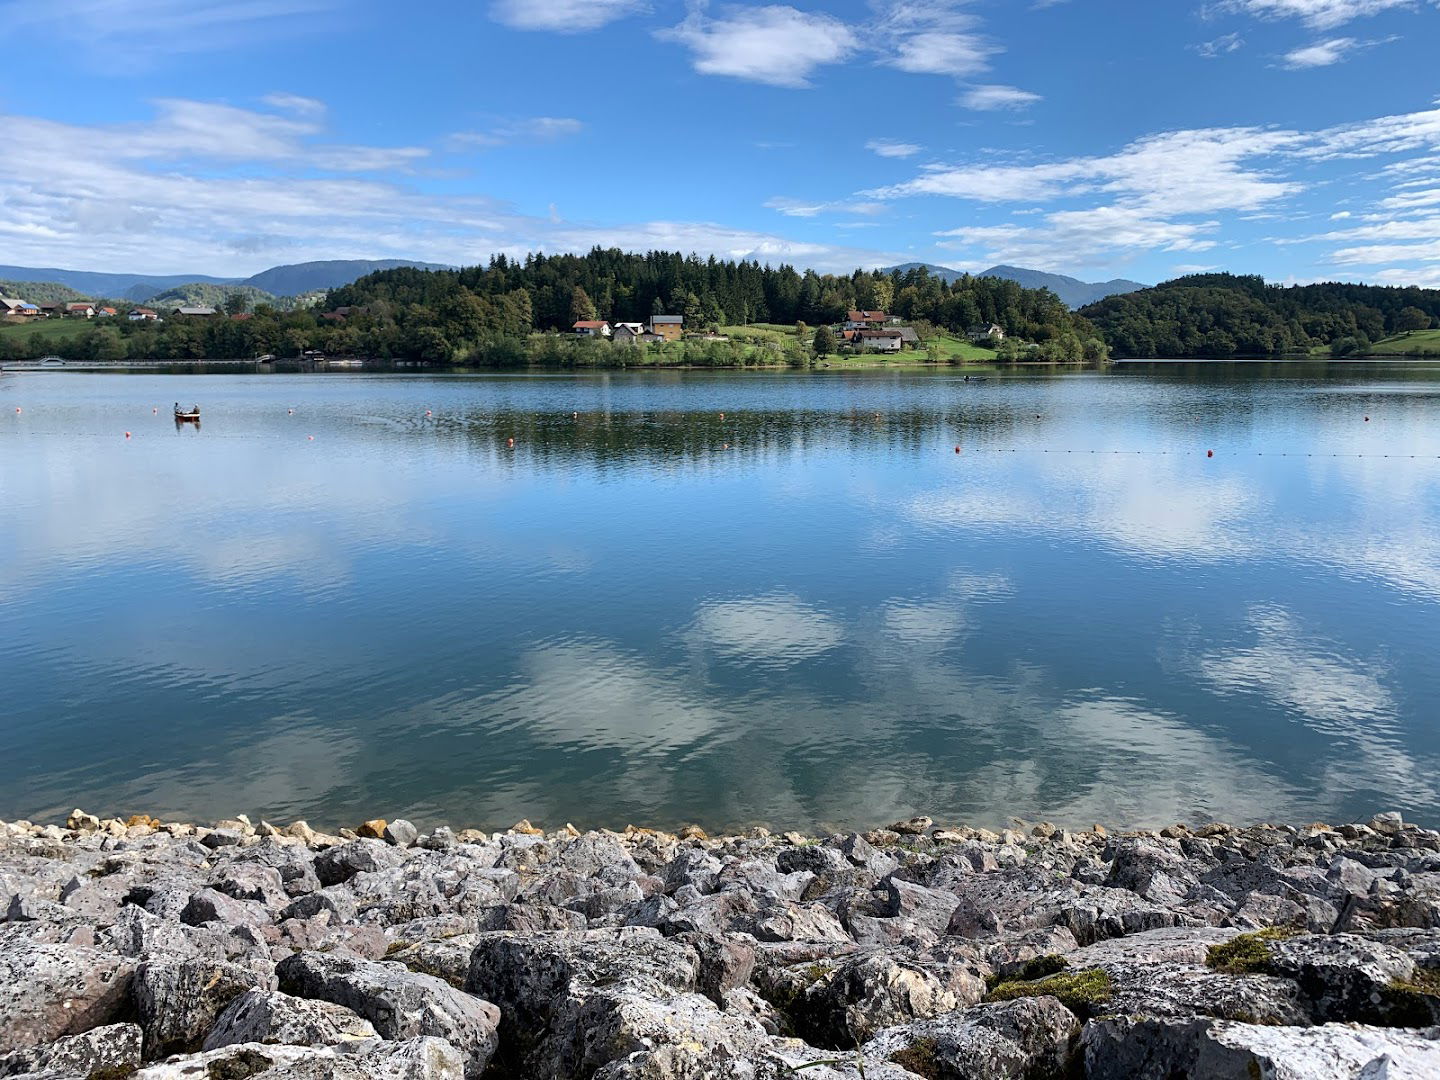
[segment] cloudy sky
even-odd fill
[[[1432,62],[1440,11],[1435,0],[802,0],[794,6],[676,0],[432,0],[413,6],[358,0],[0,0],[8,47],[0,73],[0,263],[115,271],[242,275],[277,264],[324,258],[395,257],[468,264],[501,252],[660,247],[842,270],[918,259],[976,271],[1002,261],[1096,279],[1122,275],[1152,282],[1205,267],[1262,273],[1274,280],[1332,278],[1440,286],[1440,79]]]

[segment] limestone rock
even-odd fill
[[[139,1027],[129,1022],[95,1028],[80,1034],[63,1037],[47,1045],[0,1054],[0,1076],[24,1075],[37,1077],[67,1077],[116,1076],[123,1075],[139,1067],[142,1059],[142,1033]]]
[[[397,1042],[380,1043],[361,1052],[351,1053],[329,1048],[255,1044],[237,1044],[153,1065],[133,1074],[133,1080],[461,1080],[464,1076],[464,1057],[441,1038],[421,1037]]]
[[[1088,1080],[1169,1080],[1174,1077],[1204,1077],[1208,1080],[1253,1080],[1254,1076],[1275,1080],[1381,1080],[1426,1080],[1440,1074],[1440,1042],[1435,1031],[1412,1031],[1337,1024],[1314,1027],[1261,1026],[1218,1020],[1172,1021],[1118,1019],[1095,1021],[1086,1026],[1081,1041]]]
[[[185,959],[174,961],[147,961],[136,971],[133,999],[143,1033],[146,1060],[155,1060],[172,1054],[193,1052],[198,1049],[219,1015],[233,999],[249,989],[270,989],[274,980],[238,965],[202,959]]]
[[[132,961],[88,947],[0,939],[0,1052],[41,1046],[64,1036],[81,1033],[120,1020],[135,967]]]
[[[372,1023],[382,1037],[394,1040],[428,1035],[444,1039],[466,1056],[465,1073],[473,1080],[482,1073],[496,1050],[498,1014],[493,1004],[459,991],[439,978],[410,971],[401,964],[358,960],[350,957],[312,953],[297,953],[276,966],[281,989],[296,996],[321,999],[349,1008]]]
[[[234,998],[218,1017],[203,1045],[204,1051],[241,1043],[282,1044],[301,1046],[328,1046],[377,1037],[376,1029],[352,1010],[328,1001],[304,999],[275,991],[249,990]]]
[[[931,1080],[1044,1080],[1065,1075],[1081,1027],[1076,1017],[1053,997],[1036,997],[980,1006],[884,1030],[862,1047],[867,1065],[872,1061],[890,1061]]]

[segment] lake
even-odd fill
[[[0,818],[60,819],[71,809],[205,821],[236,814],[334,827],[377,816],[498,828],[524,817],[549,826],[870,827],[913,814],[994,827],[1014,816],[1069,825],[1152,826],[1178,821],[1353,820],[1387,808],[1440,827],[1440,365],[1152,365],[1070,374],[834,373],[503,375],[199,375],[42,372],[0,373]],[[202,404],[203,426],[178,429],[169,414],[174,402]]]

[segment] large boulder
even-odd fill
[[[80,1033],[122,1019],[134,967],[133,961],[88,947],[17,940],[0,942],[0,1051],[24,1049],[49,1043],[63,1036]]]
[[[710,1018],[716,1010],[709,1000],[690,993],[697,985],[700,963],[697,952],[646,927],[573,933],[481,934],[473,954],[465,988],[499,1005],[502,1019],[501,1034],[505,1066],[518,1075],[552,1078],[587,1075],[609,1060],[639,1048],[618,1035],[593,1036],[594,1030],[610,1030],[615,1015],[631,1008],[645,1014],[659,1003],[687,999],[689,1014]]]
[[[382,1037],[395,1040],[431,1035],[445,1040],[466,1056],[465,1074],[473,1080],[483,1072],[497,1048],[498,1011],[491,1003],[460,991],[436,977],[411,971],[399,963],[360,960],[352,957],[303,952],[283,960],[276,968],[282,990],[295,996],[325,1000],[349,1008],[371,1023]]]
[[[139,1027],[129,1022],[95,1028],[80,1034],[63,1037],[49,1044],[0,1055],[0,1076],[23,1074],[30,1076],[79,1078],[124,1076],[140,1066],[142,1059],[142,1033]]]
[[[1065,1075],[1081,1027],[1076,1017],[1054,998],[1042,996],[980,1006],[884,1030],[863,1046],[865,1061],[891,1061],[928,1080],[1048,1080]]]
[[[217,1018],[203,1045],[204,1051],[241,1043],[281,1044],[305,1046],[340,1045],[377,1036],[376,1028],[352,1010],[328,1001],[299,998],[276,991],[250,990],[233,999]]]
[[[404,856],[398,849],[378,839],[359,839],[324,850],[314,860],[314,872],[322,885],[335,885],[342,884],[361,872],[376,872],[399,865]]]
[[[357,1054],[329,1047],[320,1048],[257,1044],[239,1044],[178,1058],[137,1071],[130,1080],[464,1080],[464,1056],[440,1038],[420,1037],[403,1041],[382,1043]]]
[[[220,1014],[233,999],[248,990],[272,988],[274,979],[237,965],[201,958],[146,961],[135,974],[133,1000],[143,1032],[146,1060],[154,1060],[177,1053],[190,1053],[198,1050]]]
[[[1116,1019],[1095,1021],[1085,1026],[1081,1041],[1087,1080],[1171,1080],[1176,1077],[1203,1077],[1207,1080],[1338,1080],[1428,1080],[1440,1074],[1440,1041],[1435,1030],[1413,1031],[1335,1024],[1318,1027],[1266,1026],[1219,1020],[1146,1020]]]

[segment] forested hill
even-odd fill
[[[1267,285],[1262,277],[1210,274],[1184,277],[1142,291],[1110,297],[1080,310],[1099,330],[1117,358],[1190,358],[1242,356],[1275,356],[1291,353],[1307,353],[1320,346],[1339,356],[1363,354],[1373,342],[1399,333],[1430,328],[1440,319],[1440,290],[1333,283],[1298,286]]]
[[[596,249],[584,255],[531,255],[521,262],[498,256],[486,266],[449,271],[391,270],[375,273],[331,292],[327,307],[363,307],[372,318],[392,322],[402,330],[417,323],[434,326],[457,344],[487,332],[524,333],[533,330],[567,330],[576,320],[643,321],[655,314],[683,314],[688,328],[765,323],[823,325],[841,322],[850,309],[885,310],[911,321],[926,321],[954,331],[993,321],[1026,340],[1044,342],[1063,335],[1092,336],[1094,332],[1048,291],[1027,290],[1011,281],[964,276],[948,283],[918,267],[904,272],[862,271],[837,276],[743,261],[734,262],[665,252],[629,254],[613,249]]]

